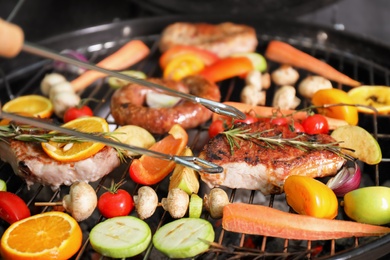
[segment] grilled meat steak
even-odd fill
[[[159,45],[161,51],[163,52],[176,45],[189,45],[199,47],[199,48],[208,50],[216,54],[220,57],[226,57],[234,53],[249,52],[255,51],[258,43],[256,33],[254,28],[246,25],[236,24],[229,22],[225,22],[217,25],[204,23],[193,23],[177,22],[168,26],[163,30]]]
[[[46,186],[50,186],[53,190],[57,189],[62,185],[70,185],[75,182],[80,181],[92,182],[98,180],[109,173],[115,168],[119,166],[120,162],[115,149],[107,146],[103,148],[100,152],[87,159],[71,163],[62,163],[51,158],[44,152],[39,143],[27,142],[12,140],[0,141],[0,158],[11,165],[16,174],[26,181],[28,187],[35,183],[39,183]]]
[[[225,170],[219,174],[214,174],[200,173],[202,180],[211,187],[224,186],[231,188],[258,190],[265,195],[282,193],[284,181],[289,175],[303,175],[313,177],[321,177],[334,175],[342,167],[345,162],[344,158],[328,150],[303,150],[290,145],[285,145],[279,146],[274,144],[270,148],[263,140],[255,142],[239,140],[238,143],[240,148],[235,147],[233,155],[231,152],[231,147],[225,135],[219,134],[215,138],[211,139],[200,154],[199,157],[222,166]],[[242,126],[243,129],[250,129],[249,132],[254,133],[258,133],[262,132],[262,136],[267,137],[272,137],[279,136],[283,138],[291,138],[296,137],[302,141],[309,142],[328,143],[336,141],[330,136],[322,134],[313,136],[303,135],[297,137],[296,133],[291,132],[287,126],[274,126],[269,123],[262,122],[258,122],[253,124]]]

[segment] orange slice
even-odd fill
[[[35,117],[45,118],[49,118],[53,113],[53,106],[50,100],[44,96],[36,95],[24,95],[26,96],[21,96],[14,99],[4,104],[3,111],[11,113],[31,114]]]
[[[42,144],[42,149],[52,158],[59,161],[64,162],[71,162],[83,160],[94,155],[95,154],[105,147],[105,145],[101,143],[85,141],[86,142],[71,142],[67,143],[50,141]],[[68,122],[63,125],[63,127],[77,130],[83,132],[93,133],[108,132],[109,128],[107,121],[103,118],[99,117],[82,117]]]
[[[76,220],[66,213],[62,212],[53,211],[34,215],[16,222],[9,226],[1,238],[1,254],[3,259],[12,259],[16,260],[21,259],[69,259],[80,249],[82,242],[82,232],[80,227]]]

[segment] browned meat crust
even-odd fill
[[[202,105],[183,100],[178,104],[170,108],[153,108],[147,107],[145,103],[146,95],[148,91],[154,91],[149,88],[136,84],[130,84],[117,90],[113,95],[111,101],[111,112],[115,122],[119,125],[126,125],[130,124],[137,125],[146,129],[153,134],[163,134],[168,132],[174,124],[180,124],[183,128],[187,129],[196,127],[210,119],[212,115],[211,111]],[[163,85],[168,87],[174,89],[200,97],[216,101],[220,101],[220,92],[218,86],[199,76],[189,76],[178,82],[154,78],[149,80],[155,83]]]
[[[255,29],[249,26],[227,22],[216,25],[204,23],[191,23],[177,22],[166,27],[162,34],[159,47],[162,52],[163,52],[175,45],[187,45],[196,46],[200,48],[208,50],[215,53],[221,57],[225,57],[234,53],[247,52],[251,52],[255,51],[258,43]]]
[[[70,185],[75,182],[80,181],[91,182],[96,181],[108,174],[114,169],[120,165],[120,161],[117,155],[116,150],[110,147],[106,147],[92,157],[79,161],[71,163],[62,163],[51,158],[44,152],[39,143],[24,142],[15,140],[0,141],[0,158],[11,165],[16,175],[25,180],[28,186],[38,183],[49,186],[54,190],[59,188],[62,185]]]
[[[277,194],[283,192],[283,184],[285,179],[290,175],[304,175],[312,177],[321,177],[333,175],[340,169],[346,160],[332,152],[325,150],[303,150],[289,145],[281,146],[266,147],[265,142],[260,142],[256,144],[246,141],[239,141],[240,149],[235,148],[232,156],[229,143],[224,135],[219,135],[210,140],[201,153],[200,157],[224,167],[224,172],[220,174],[209,174],[201,173],[201,177],[210,187],[219,186],[225,186],[231,188],[239,188],[255,190],[260,190],[264,195],[273,194]],[[277,126],[272,130],[264,133],[264,136],[275,136],[280,135],[284,138],[289,138],[297,136],[284,126]],[[324,135],[306,136],[299,137],[303,141],[313,141],[321,143],[325,143],[336,142],[330,135]],[[272,126],[268,123],[261,122],[246,126],[252,132],[259,132],[271,129]]]

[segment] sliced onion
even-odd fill
[[[357,189],[360,185],[361,179],[361,172],[360,168],[356,162],[353,162],[354,166],[345,166],[332,178],[327,182],[327,186],[333,190],[336,195],[336,196],[340,197],[344,196],[347,192]]]
[[[86,71],[86,69],[70,64],[60,61],[54,61],[53,66],[55,71],[68,72],[80,75],[81,74]],[[61,54],[68,57],[81,61],[86,62],[88,62],[88,59],[81,53],[77,51],[67,49],[63,51],[62,50]]]
[[[180,97],[176,97],[160,93],[155,92],[153,91],[149,91],[146,95],[146,105],[152,108],[167,108],[175,106],[181,99]]]

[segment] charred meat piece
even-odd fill
[[[198,47],[212,52],[216,54],[220,57],[226,57],[234,53],[249,52],[255,51],[258,43],[256,33],[254,28],[246,25],[236,24],[229,22],[222,23],[217,25],[204,23],[192,23],[178,22],[170,25],[163,30],[159,46],[161,51],[163,52],[176,45],[189,45]]]
[[[57,189],[62,185],[70,185],[78,181],[92,182],[98,180],[112,171],[112,170],[120,165],[120,161],[117,155],[117,151],[113,148],[106,146],[98,153],[87,159],[71,163],[62,163],[51,158],[44,152],[39,143],[18,141],[11,139],[12,140],[0,141],[0,158],[11,165],[15,173],[23,179],[24,179],[29,187],[35,183],[39,183],[46,186],[50,186],[53,190]]]
[[[225,135],[221,134],[213,138],[209,142],[204,148],[199,157],[222,166],[225,170],[219,174],[213,174],[201,173],[201,179],[211,187],[222,186],[233,188],[255,190],[259,190],[265,195],[282,193],[284,181],[289,175],[303,175],[313,177],[322,177],[334,175],[342,167],[345,162],[344,158],[331,151],[322,149],[301,149],[295,146],[285,144],[280,146],[276,145],[269,146],[263,141],[258,141],[254,142],[241,140],[238,141],[239,148],[235,147],[233,153],[231,153],[231,147]],[[254,133],[261,133],[265,137],[271,137],[280,136],[280,138],[292,138],[296,137],[301,141],[319,143],[331,143],[336,141],[331,136],[322,134],[313,136],[304,135],[298,136],[289,130],[288,126],[274,126],[269,123],[259,122],[250,125],[242,126],[243,129],[250,129],[249,132]]]

